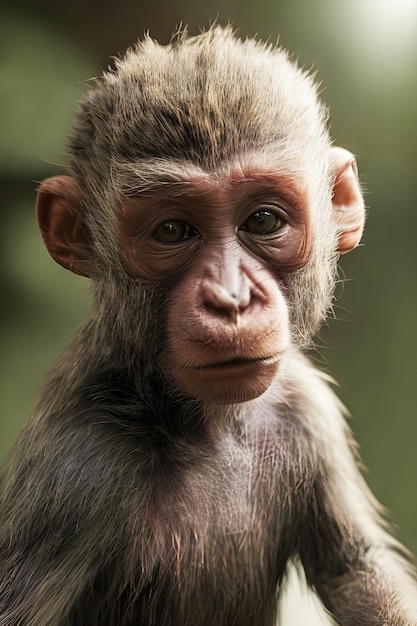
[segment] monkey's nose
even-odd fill
[[[227,316],[232,323],[239,325],[241,315],[249,305],[251,300],[250,289],[246,289],[242,290],[238,293],[232,292],[222,285],[208,280],[203,282],[203,303],[205,308],[212,314],[220,316]]]

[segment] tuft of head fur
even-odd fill
[[[277,144],[290,149],[292,155],[305,154],[310,150],[317,152],[317,142],[329,143],[326,126],[327,112],[319,100],[313,79],[291,62],[287,52],[250,39],[242,41],[235,37],[231,28],[216,27],[196,37],[177,37],[169,46],[162,46],[148,36],[131,48],[123,58],[116,61],[115,69],[105,73],[83,103],[70,145],[71,152],[79,173],[86,175],[92,160],[97,160],[108,169],[111,159],[128,160],[163,158],[189,161],[208,169],[218,168],[219,163],[237,153],[259,150]]]

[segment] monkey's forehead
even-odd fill
[[[158,158],[127,161],[123,160],[114,164],[114,173],[118,181],[121,195],[134,196],[143,192],[163,191],[169,189],[169,194],[181,196],[185,193],[200,195],[205,192],[222,191],[237,187],[244,183],[255,183],[260,184],[265,188],[269,186],[278,188],[283,185],[297,190],[297,194],[302,194],[305,190],[305,171],[297,165],[296,161],[286,162],[278,148],[273,151],[240,153],[218,164],[214,170],[205,169],[190,161]],[[305,169],[308,173],[309,164],[305,163]]]

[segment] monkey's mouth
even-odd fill
[[[279,357],[276,355],[271,356],[250,358],[237,358],[229,360],[216,362],[208,364],[193,366],[190,368],[202,372],[207,371],[205,372],[220,370],[227,370],[241,369],[247,367],[260,366],[274,364],[277,362]]]

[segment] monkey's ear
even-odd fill
[[[81,212],[80,192],[77,183],[71,176],[58,176],[44,180],[38,190],[37,201],[36,205],[38,222],[44,243],[50,254],[56,262],[73,272],[83,276],[90,277],[94,268],[93,261],[93,252],[90,242],[90,238],[82,221]]]
[[[348,151],[339,147],[333,147],[331,150],[331,166],[335,176],[334,182],[332,203],[335,211],[338,225],[338,251],[342,254],[348,252],[357,246],[360,242],[363,231],[365,219],[365,208],[362,194],[359,183],[357,167],[355,157]]]

